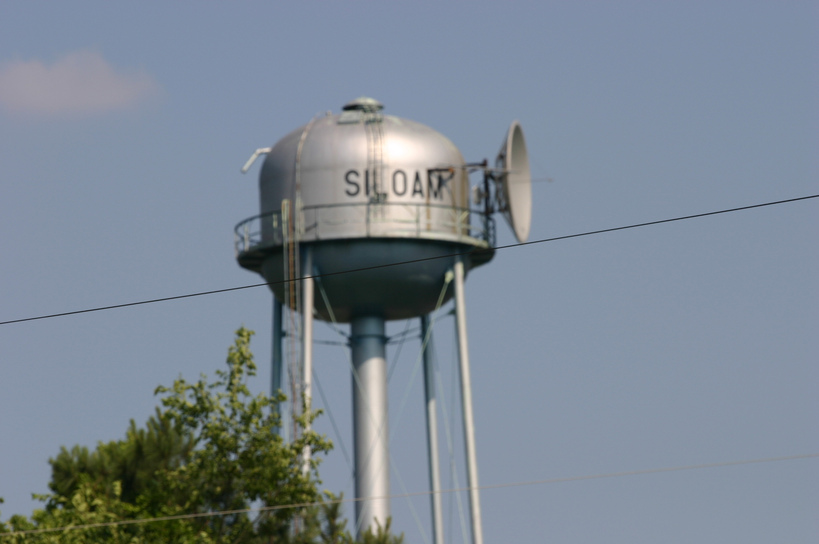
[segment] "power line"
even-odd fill
[[[264,507],[184,514],[151,518],[136,519],[53,528],[18,531],[0,534],[0,538],[63,531],[109,527],[179,520],[265,512],[325,505],[361,502],[365,501],[402,498],[432,495],[434,491],[420,491],[378,497],[374,497],[330,500],[323,502],[297,503]],[[578,476],[533,480],[476,486],[477,490],[487,490],[603,479],[704,469],[809,459],[819,457],[819,453],[806,454],[701,464],[627,471]],[[471,490],[470,486],[437,491],[441,494],[459,493]]]
[[[487,249],[474,249],[431,257],[383,264],[309,276],[304,276],[292,281],[298,281],[310,278],[314,279],[403,265],[452,257],[482,253],[576,238],[644,227],[717,215],[819,198],[819,194],[806,196],[745,206],[634,224],[530,241],[505,245]],[[283,280],[275,282],[267,282],[227,288],[139,301],[38,316],[1,321],[0,326],[94,312],[149,304],[236,291],[285,283],[290,280]]]

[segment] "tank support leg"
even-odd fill
[[[283,326],[283,310],[282,303],[274,297],[273,306],[273,324],[272,347],[272,358],[271,389],[270,393],[271,397],[276,397],[283,388],[284,373],[283,354],[282,350],[284,333]],[[283,423],[285,420],[283,413],[283,403],[276,403],[274,410],[279,414],[281,425],[275,429],[276,434],[280,434],[287,430],[287,425]]]
[[[468,350],[464,285],[465,276],[463,258],[458,255],[454,267],[456,320],[460,374],[463,423],[467,461],[467,478],[469,490],[470,510],[473,544],[483,544],[478,474],[476,454],[472,396],[469,357]]]
[[[353,407],[355,458],[355,497],[363,500],[356,501],[356,516],[359,538],[371,526],[375,531],[376,521],[383,527],[390,515],[389,488],[389,458],[387,414],[387,379],[385,322],[382,317],[367,316],[354,318],[351,324],[351,345],[353,365]]]
[[[433,544],[443,544],[442,507],[438,445],[437,414],[433,363],[432,358],[433,349],[432,332],[429,326],[429,316],[421,316],[421,334],[424,366],[428,459],[431,497]]]
[[[306,255],[305,277],[302,281],[303,299],[303,372],[303,410],[308,413],[311,409],[312,393],[313,349],[313,330],[314,288],[313,269],[310,249],[306,248]],[[303,455],[303,474],[308,475],[310,470],[311,450],[310,445],[305,445]],[[309,431],[311,427],[309,421],[304,428],[305,432]]]

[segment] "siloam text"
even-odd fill
[[[354,197],[362,193],[367,196],[387,193],[386,189],[397,196],[407,196],[443,200],[445,190],[450,190],[448,183],[454,176],[454,172],[444,171],[427,171],[423,176],[421,171],[415,171],[414,174],[409,174],[403,170],[399,169],[394,170],[388,181],[388,187],[384,187],[377,178],[376,172],[364,169],[363,174],[358,170],[352,169],[345,172],[344,179],[346,185],[345,192],[349,197]]]

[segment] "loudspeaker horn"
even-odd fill
[[[519,242],[525,242],[529,235],[531,224],[532,202],[531,175],[527,148],[524,135],[519,122],[515,120],[511,124],[504,141],[496,158],[496,168],[500,170],[500,185],[498,193],[499,209],[503,214]]]

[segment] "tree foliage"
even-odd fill
[[[70,451],[63,446],[57,457],[50,460],[52,475],[49,485],[54,497],[73,497],[83,479],[91,479],[96,489],[103,490],[110,496],[113,492],[113,485],[118,481],[121,489],[120,499],[134,505],[138,497],[147,493],[157,482],[153,476],[162,471],[173,471],[190,459],[194,445],[194,436],[176,420],[164,413],[157,407],[155,415],[149,418],[144,428],[138,428],[132,419],[124,440],[100,443],[94,452],[83,446],[74,446]]]
[[[227,355],[227,369],[218,371],[212,384],[203,374],[195,384],[178,378],[171,387],[157,387],[162,405],[141,429],[132,420],[123,440],[100,443],[93,452],[84,447],[64,448],[50,462],[52,468],[51,493],[36,497],[46,504],[29,518],[19,515],[0,525],[0,542],[85,544],[103,542],[130,544],[175,543],[226,543],[353,544],[342,516],[340,498],[317,492],[319,456],[331,449],[331,443],[311,430],[287,444],[275,431],[281,423],[276,410],[284,396],[251,395],[246,381],[257,372],[249,344],[253,332],[241,327]],[[400,544],[404,537],[389,535],[389,519],[385,526],[361,535],[366,544]],[[318,414],[305,409],[298,424],[305,430]],[[302,452],[307,445],[313,453],[308,471],[304,471]],[[294,508],[287,505],[313,505]]]

